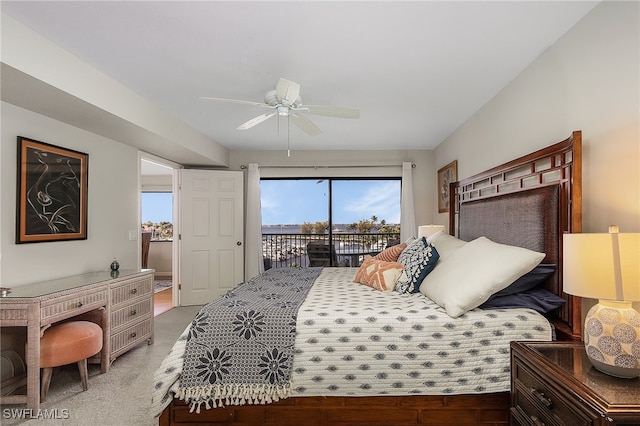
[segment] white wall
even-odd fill
[[[166,241],[151,241],[150,245],[148,263],[148,267],[155,270],[155,277],[158,279],[163,279],[167,280],[172,278],[172,242]]]
[[[606,2],[600,4],[502,91],[436,149],[436,163],[438,168],[457,158],[460,179],[569,137],[573,130],[583,130],[583,232],[607,232],[609,224],[618,224],[622,232],[640,232],[640,2]],[[445,217],[434,212],[435,217]]]
[[[404,162],[409,161],[415,165],[412,175],[414,194],[414,205],[416,225],[429,224],[433,223],[433,203],[437,202],[435,196],[435,184],[434,152],[429,150],[407,151],[353,151],[343,150],[326,151],[305,150],[291,152],[291,157],[287,157],[286,151],[230,151],[230,169],[235,170],[240,170],[240,166],[255,162],[264,167],[260,171],[261,177],[398,177],[402,175],[402,166],[388,167],[334,168],[328,169],[321,166],[362,165],[400,165]],[[274,166],[284,166],[288,167],[301,165],[306,166],[319,166],[318,168],[279,168]]]
[[[618,224],[622,232],[640,232],[640,2],[604,2],[600,4],[502,91],[436,149],[436,163],[439,167],[457,158],[459,178],[467,177],[511,159],[567,138],[573,130],[582,130],[583,148],[583,232],[606,233],[610,224]],[[595,301],[586,299],[583,304],[583,316]],[[634,307],[640,310],[640,302]]]
[[[122,269],[135,268],[139,266],[140,249],[138,236],[134,241],[129,240],[129,231],[139,232],[139,197],[138,180],[139,166],[137,149],[96,135],[6,103],[2,103],[1,118],[2,123],[0,153],[0,201],[1,205],[0,228],[0,282],[2,286],[9,287],[109,268],[112,258],[117,257]],[[88,236],[87,240],[22,244],[15,244],[17,136],[22,136],[83,152],[89,154],[88,179]]]

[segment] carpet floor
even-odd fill
[[[154,327],[155,338],[152,345],[142,344],[117,358],[112,364],[108,373],[101,375],[99,365],[89,365],[88,390],[83,393],[76,364],[55,368],[46,401],[41,404],[41,417],[36,420],[25,420],[26,405],[2,405],[0,425],[16,425],[25,424],[41,426],[55,425],[82,426],[93,424],[99,426],[153,426],[158,424],[149,412],[154,373],[177,339],[199,310],[200,306],[176,307],[155,318]]]

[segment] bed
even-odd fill
[[[450,237],[438,236],[431,242],[438,250],[437,266],[424,278],[433,282],[416,293],[387,292],[353,283],[359,268],[333,268],[283,269],[245,283],[211,305],[211,313],[249,300],[256,293],[278,301],[280,322],[274,329],[286,329],[293,338],[251,361],[244,359],[246,372],[253,370],[272,380],[270,384],[230,390],[219,386],[219,374],[205,368],[198,370],[198,359],[214,360],[224,373],[229,365],[240,362],[240,355],[230,353],[231,344],[223,344],[185,363],[185,354],[210,343],[212,338],[202,336],[204,327],[214,314],[201,312],[184,332],[156,373],[152,410],[161,425],[197,424],[272,425],[334,425],[507,424],[509,401],[509,340],[580,339],[580,300],[562,292],[562,233],[581,231],[581,132],[575,131],[568,139],[451,185]],[[435,282],[445,282],[445,265],[459,272],[460,252],[485,248],[479,243],[503,245],[542,254],[536,264],[553,265],[543,281],[544,290],[563,300],[562,306],[543,315],[530,308],[507,309],[486,307],[457,311],[457,304],[449,304],[447,288],[425,297],[425,288],[437,289]],[[237,340],[251,342],[257,330],[266,333],[267,319],[257,307],[229,317]],[[280,361],[291,357],[290,381],[284,389],[278,384]],[[210,385],[206,394],[187,385],[198,376],[208,378]],[[442,241],[464,241],[463,249],[449,250]],[[190,404],[174,396],[190,397]],[[274,284],[267,291],[265,280]]]

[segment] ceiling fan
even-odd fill
[[[204,100],[208,100],[246,104],[268,108],[272,110],[249,120],[237,127],[238,130],[245,130],[253,127],[276,115],[287,117],[299,128],[305,133],[310,136],[315,136],[322,133],[320,129],[311,121],[302,114],[305,113],[340,118],[358,119],[360,115],[359,110],[351,108],[322,105],[304,105],[301,100],[300,93],[300,85],[296,83],[283,78],[280,78],[274,89],[270,90],[265,94],[264,103],[241,100],[210,97],[200,97]]]

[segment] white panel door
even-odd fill
[[[179,268],[180,298],[180,305],[202,305],[223,294],[243,281],[244,271],[243,224],[243,173],[234,171],[220,171],[181,169],[179,193],[180,197],[180,264]]]

